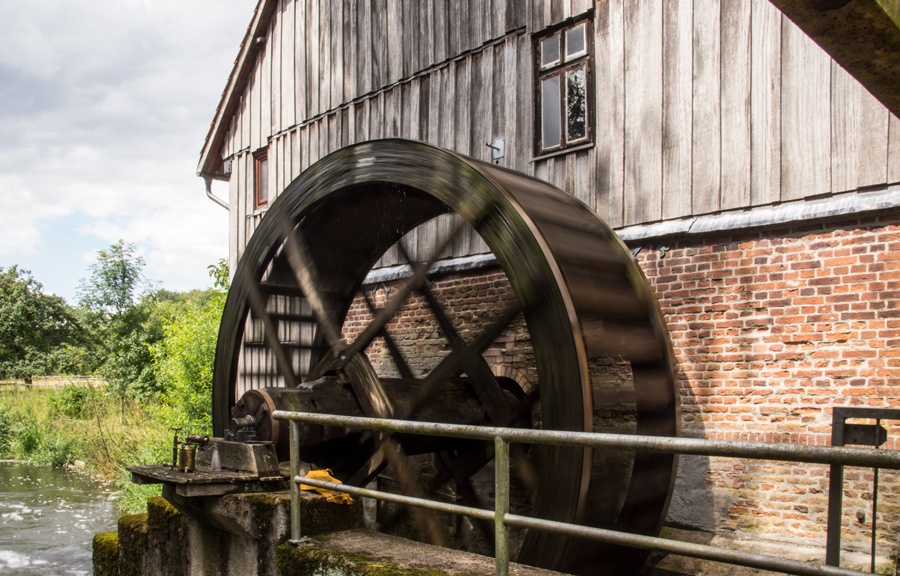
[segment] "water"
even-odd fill
[[[31,576],[60,575],[87,576],[92,574],[92,538],[95,533],[115,530],[118,513],[114,503],[110,502],[100,486],[81,475],[58,468],[39,467],[24,464],[0,462],[0,573],[4,576]]]

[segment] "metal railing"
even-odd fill
[[[509,576],[509,526],[513,526],[595,540],[600,542],[657,551],[802,576],[859,576],[869,573],[766,555],[733,550],[522,516],[509,513],[509,443],[600,448],[627,451],[759,459],[874,468],[900,469],[900,451],[824,446],[814,446],[612,434],[443,424],[282,411],[272,413],[275,420],[290,420],[291,480],[291,540],[299,540],[301,535],[299,492],[299,484],[329,489],[355,495],[492,521],[495,527],[495,569],[498,576]],[[299,475],[299,446],[303,423],[390,432],[440,436],[493,442],[495,447],[495,507],[493,511],[304,478]]]

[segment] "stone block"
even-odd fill
[[[118,522],[118,564],[120,576],[141,576],[144,572],[144,555],[146,548],[148,525],[148,514],[141,514],[127,515],[120,518]]]
[[[118,576],[119,572],[118,565],[118,536],[117,532],[105,532],[94,535],[92,543],[92,558],[93,572],[94,576]]]

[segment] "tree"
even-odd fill
[[[91,370],[96,363],[96,358],[90,345],[90,338],[74,310],[60,297],[42,292],[42,285],[31,277],[30,272],[14,266],[5,270],[0,267],[0,378],[19,378],[30,380],[31,376],[59,373],[86,372]]]
[[[145,260],[137,254],[133,244],[120,240],[108,248],[97,252],[97,261],[90,266],[90,276],[80,281],[78,295],[80,304],[91,310],[116,316],[121,316],[135,306],[145,284],[143,273]]]

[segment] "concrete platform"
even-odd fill
[[[493,558],[420,543],[363,529],[358,529],[316,538],[305,538],[298,543],[288,542],[280,546],[276,554],[280,576],[301,576],[313,574],[326,574],[333,576],[489,576],[495,575]],[[518,576],[560,576],[558,572],[511,564],[509,573]]]

